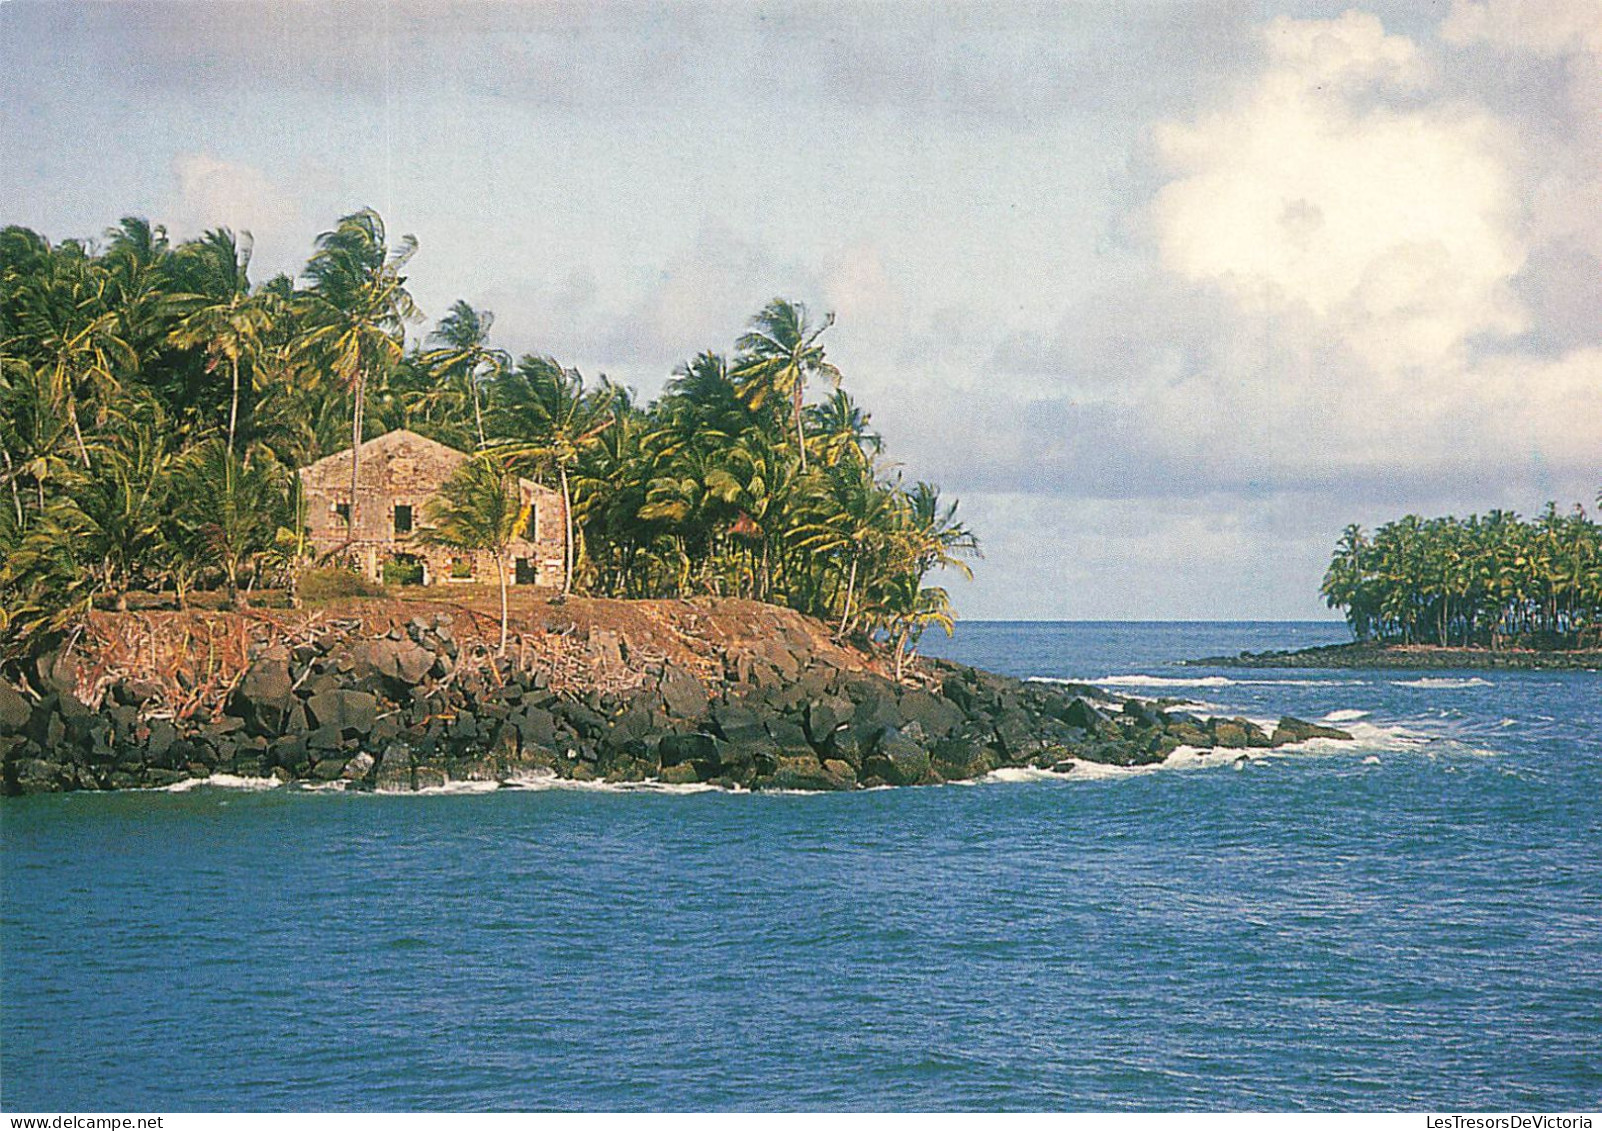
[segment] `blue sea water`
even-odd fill
[[[1344,629],[1330,624],[964,624],[940,652],[1016,675],[1101,680],[1135,694],[1191,696],[1232,715],[1330,717],[1358,732],[1357,744],[1276,753],[1239,767],[1216,756],[1149,771],[819,796],[555,790],[405,797],[224,789],[9,799],[0,804],[0,1102],[7,1110],[410,1109],[1597,1109],[1602,1100],[1602,674],[1237,671],[1174,666],[1181,657],[1339,641]]]

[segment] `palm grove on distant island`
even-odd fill
[[[1383,525],[1371,537],[1355,524],[1344,531],[1321,588],[1330,607],[1343,609],[1357,638],[1387,643],[1566,649],[1602,646],[1602,528],[1578,505],[1566,516],[1551,502],[1537,522],[1522,521],[1516,514],[1499,510],[1461,520],[1454,517],[1426,519],[1413,515]]]
[[[513,474],[537,478],[564,494],[569,524],[563,587],[605,597],[740,596],[787,605],[833,623],[841,634],[881,635],[894,645],[898,665],[924,627],[952,623],[947,593],[923,582],[942,566],[966,573],[978,543],[931,484],[906,485],[881,458],[881,444],[819,342],[833,316],[814,320],[804,305],[777,298],[755,316],[731,357],[705,351],[678,368],[657,402],[641,405],[629,390],[531,353],[517,361],[489,344],[492,316],[458,301],[420,345],[407,349],[405,327],[421,319],[405,284],[415,240],[389,241],[379,215],[362,209],[321,235],[300,280],[281,275],[252,287],[249,238],[221,228],[177,245],[144,219],[126,218],[99,243],[50,240],[15,225],[0,232],[0,472],[0,650],[14,657],[98,601],[126,609],[129,590],[164,591],[181,606],[194,589],[223,589],[237,606],[247,590],[293,589],[308,563],[295,468],[397,427],[476,453],[433,507],[434,540],[492,552],[506,540],[509,518],[497,486]],[[351,519],[361,506],[353,458]],[[812,386],[828,396],[806,403]]]

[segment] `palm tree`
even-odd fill
[[[586,393],[582,376],[575,370],[563,368],[551,358],[525,355],[516,369],[504,375],[497,384],[499,431],[510,438],[500,449],[514,464],[526,461],[556,470],[565,518],[564,596],[571,592],[575,557],[575,528],[570,475],[582,453],[593,447],[614,421],[610,408],[616,389],[604,381],[594,394]]]
[[[268,296],[252,297],[247,273],[253,249],[248,231],[241,242],[226,227],[207,232],[201,240],[183,246],[178,253],[180,272],[188,267],[189,281],[199,290],[171,297],[172,304],[186,313],[169,334],[169,340],[178,348],[203,348],[208,358],[208,369],[227,364],[231,379],[226,450],[237,453],[236,441],[241,362],[252,366],[260,355],[273,322]]]
[[[486,345],[494,320],[493,312],[476,310],[464,300],[458,300],[429,337],[437,348],[422,355],[422,361],[443,379],[442,386],[455,379],[463,382],[470,393],[479,449],[486,447],[480,388],[510,366],[510,356],[504,351],[490,348]]]
[[[507,650],[508,612],[505,561],[509,545],[516,533],[521,513],[516,480],[499,454],[483,453],[465,462],[425,507],[425,516],[430,525],[419,530],[419,541],[468,552],[485,551],[494,558],[500,593],[501,616],[499,653],[504,656]]]
[[[274,547],[278,532],[290,513],[287,478],[279,467],[267,460],[241,460],[228,446],[213,440],[188,450],[179,468],[174,489],[179,505],[174,510],[175,533],[169,535],[180,554],[202,550],[206,559],[221,567],[231,607],[244,606],[240,580],[245,568]]]
[[[898,683],[903,678],[905,663],[916,655],[915,648],[923,633],[932,625],[939,625],[949,637],[954,631],[954,616],[947,591],[938,587],[921,587],[915,574],[900,574],[888,579],[876,589],[873,612],[894,642],[894,678]]]
[[[807,469],[803,406],[806,385],[812,377],[824,377],[837,388],[842,378],[838,369],[827,360],[818,339],[835,322],[833,313],[826,314],[822,326],[811,326],[806,305],[775,297],[752,321],[751,328],[736,344],[744,356],[733,375],[752,409],[759,409],[770,396],[786,397],[790,400],[802,472]]]
[[[14,329],[6,348],[35,358],[35,368],[47,375],[51,388],[64,406],[83,468],[90,467],[90,454],[82,426],[80,407],[85,398],[97,399],[102,406],[118,390],[121,374],[137,368],[137,353],[122,336],[117,312],[108,306],[109,275],[76,244],[69,243],[45,257],[44,270],[26,277],[7,303],[12,309],[8,322]]]
[[[911,491],[902,492],[906,505],[904,539],[913,570],[920,579],[933,568],[954,569],[971,581],[974,573],[964,558],[983,558],[977,536],[955,517],[959,502],[954,500],[948,505],[941,504],[939,487],[920,480]]]
[[[352,394],[352,463],[348,530],[352,539],[357,529],[359,452],[363,439],[363,409],[368,382],[392,369],[404,357],[404,324],[419,316],[401,271],[416,251],[416,238],[404,235],[395,249],[388,248],[383,220],[370,208],[342,217],[335,229],[318,235],[316,249],[305,270],[312,286],[304,295],[303,314],[309,326],[300,343],[301,351],[332,371]]]
[[[888,547],[894,527],[895,495],[867,475],[855,469],[843,466],[830,469],[822,491],[813,499],[809,519],[796,526],[794,544],[796,549],[815,554],[842,555],[849,564],[837,635],[843,637],[851,624],[854,598],[859,575],[865,563]]]
[[[42,517],[41,529],[67,546],[86,574],[95,578],[95,590],[112,594],[118,611],[126,610],[129,582],[156,556],[170,482],[171,460],[166,423],[158,414],[152,421],[127,421],[98,446],[99,464],[92,472],[76,472],[66,496],[56,499]]]
[[[860,408],[846,391],[836,388],[829,398],[810,412],[820,435],[820,446],[826,463],[833,465],[847,458],[866,465],[882,451],[882,437],[870,430],[871,415]]]

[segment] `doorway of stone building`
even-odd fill
[[[426,585],[428,580],[427,576],[426,563],[420,556],[411,554],[395,554],[383,564],[382,573],[385,584],[403,586],[419,586]]]

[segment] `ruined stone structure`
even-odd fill
[[[495,583],[494,557],[486,552],[467,553],[424,544],[418,536],[426,524],[426,506],[441,486],[470,456],[408,430],[396,430],[361,444],[355,531],[349,529],[351,454],[349,448],[300,469],[311,550],[319,559],[343,553],[368,579],[383,580],[387,563],[393,580],[406,575],[426,585],[468,581]],[[560,493],[525,479],[516,481],[522,515],[505,564],[511,584],[556,587],[562,585],[565,521]]]

